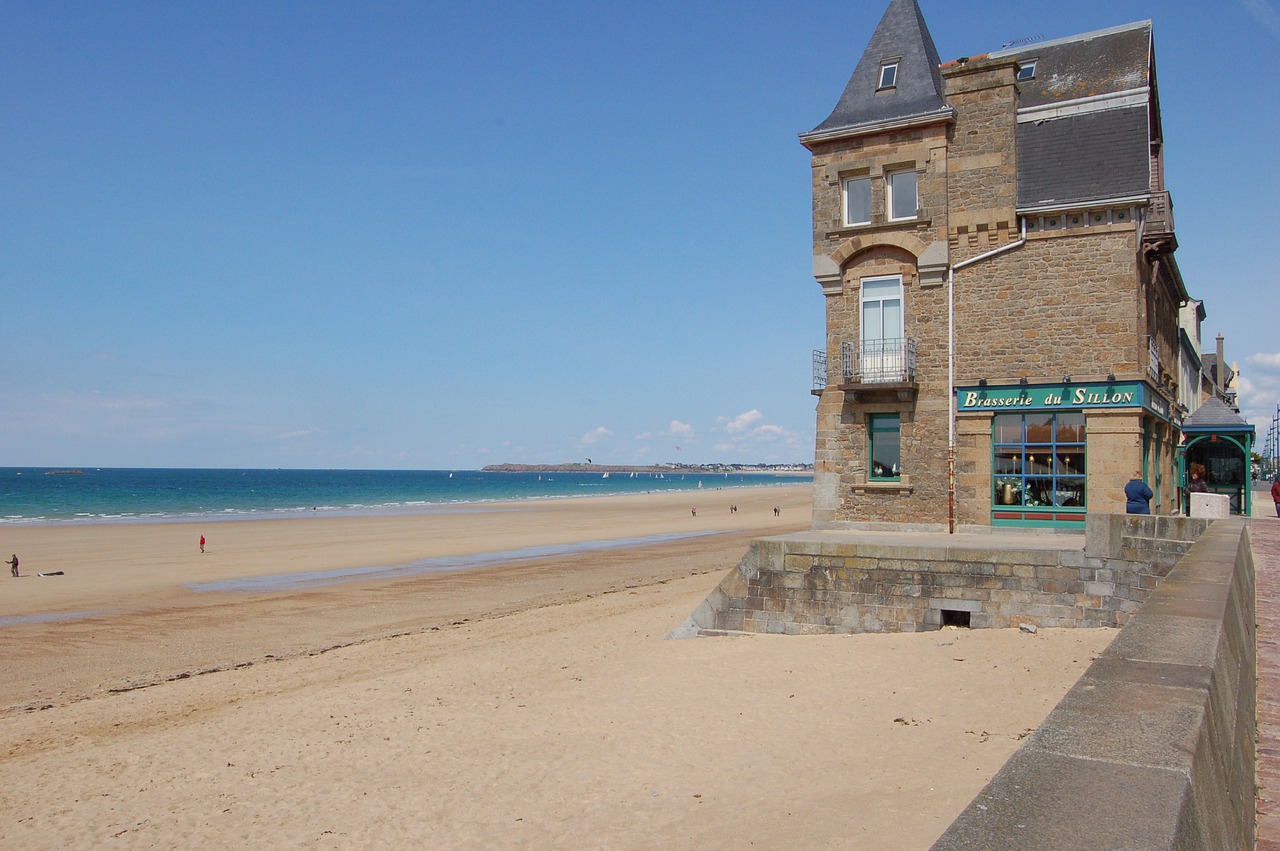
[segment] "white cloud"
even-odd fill
[[[602,426],[578,438],[578,442],[583,445],[593,445],[603,440],[614,436],[614,431]]]
[[[752,409],[732,417],[718,417],[712,431],[725,436],[711,448],[716,455],[755,460],[791,461],[805,458],[812,450],[811,441],[779,425],[763,422],[764,416],[758,409]]]
[[[1248,355],[1245,359],[1246,363],[1257,366],[1265,370],[1275,370],[1280,371],[1280,353],[1256,353]]]
[[[724,417],[717,417],[715,430],[726,432],[730,434],[740,434],[745,432],[755,423],[763,419],[763,415],[759,410],[754,409],[741,413],[731,420]]]
[[[1280,398],[1280,355],[1257,354],[1248,356],[1245,361],[1256,366],[1246,371],[1242,370],[1238,376],[1236,385],[1241,416],[1256,427],[1256,439],[1259,445],[1265,441],[1265,437],[1277,412],[1277,402]]]
[[[696,437],[695,429],[689,424],[676,420],[672,420],[669,428],[664,436],[689,441]]]

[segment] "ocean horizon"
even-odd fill
[[[499,502],[680,491],[696,492],[733,487],[774,487],[813,481],[809,473],[694,472],[685,470],[666,472],[519,472],[464,470],[331,470],[160,468],[91,468],[0,467],[0,524],[24,524],[162,522],[326,515],[341,516],[438,512],[454,507]]]

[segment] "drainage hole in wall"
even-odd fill
[[[971,612],[965,611],[949,610],[941,609],[941,623],[943,627],[951,626],[953,627],[970,628],[970,618]]]

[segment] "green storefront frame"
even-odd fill
[[[1141,409],[1168,423],[1170,419],[1170,403],[1150,386],[1142,382],[1074,383],[1066,381],[1056,384],[981,385],[956,387],[956,409],[958,414],[988,412],[994,414],[991,441],[992,499],[991,522],[993,526],[1057,528],[1079,530],[1084,528],[1087,511],[1087,493],[1078,505],[999,505],[998,443],[995,422],[1001,414],[1041,414],[1046,413],[1079,415],[1083,422],[1089,410],[1124,409]],[[1144,417],[1143,462],[1144,473],[1148,463],[1147,424]],[[1081,448],[1082,463],[1078,470],[1087,483],[1087,466]],[[1082,447],[1085,441],[1084,430],[1082,425],[1079,441]],[[1041,441],[1034,446],[1046,446]]]
[[[1251,461],[1254,433],[1241,431],[1231,432],[1223,430],[1203,433],[1189,433],[1184,444],[1178,448],[1178,477],[1183,486],[1182,510],[1190,515],[1190,495],[1187,490],[1189,459],[1200,444],[1230,447],[1230,454],[1239,457],[1224,459],[1232,461],[1231,468],[1237,470],[1238,480],[1207,486],[1210,492],[1228,495],[1232,514],[1248,516],[1252,515],[1252,492]]]
[[[1084,411],[1060,411],[1043,410],[998,413],[992,419],[992,526],[1052,527],[1078,529],[1085,523],[1087,497],[1085,419]]]

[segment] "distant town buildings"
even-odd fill
[[[941,62],[916,0],[892,0],[829,117],[799,138],[812,155],[813,272],[826,301],[826,344],[814,357],[814,392],[818,397],[814,514],[816,529],[907,522],[924,526],[1052,526],[1082,529],[1087,511],[1124,512],[1124,485],[1136,469],[1154,490],[1154,513],[1184,511],[1187,469],[1203,464],[1211,488],[1230,495],[1234,510],[1247,510],[1251,429],[1235,411],[1234,371],[1225,362],[1221,336],[1214,352],[1201,352],[1200,324],[1207,314],[1203,302],[1192,299],[1178,267],[1171,195],[1165,184],[1163,135],[1151,21]],[[1210,398],[1218,403],[1196,428],[1185,428]]]

